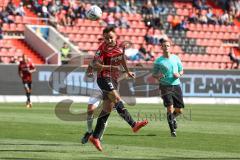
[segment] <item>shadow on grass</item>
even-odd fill
[[[9,143],[0,143],[0,147],[2,144],[3,146],[6,145],[7,146],[8,145],[12,146],[10,145],[18,146],[16,145],[23,146],[35,146],[33,145],[38,146],[79,146],[79,144],[26,144],[22,143],[18,144],[17,142],[17,144]]]
[[[161,157],[152,159],[148,158],[142,159],[144,158],[118,158],[108,157],[104,157],[104,160],[239,160],[240,156],[239,158],[226,158],[228,157],[217,158],[211,157],[213,158],[201,158],[195,157],[197,158],[185,157]],[[88,159],[91,160],[100,160],[103,158],[94,158],[92,159]]]
[[[111,134],[106,134],[108,133],[104,134],[104,136],[123,136],[136,137],[136,136],[139,137],[149,137],[158,136],[155,134],[148,134],[144,135],[136,134],[113,134],[115,133]]]
[[[24,158],[10,157],[0,157],[1,160],[46,160],[46,159],[40,158]],[[48,160],[52,160],[50,159],[48,159]]]
[[[67,152],[60,150],[62,151],[58,151],[44,150],[15,150],[17,149],[13,150],[15,149],[10,150],[12,149],[8,149],[2,150],[1,148],[0,152],[41,152],[39,153],[44,152],[48,152],[61,153],[67,153]]]

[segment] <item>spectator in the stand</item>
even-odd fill
[[[15,12],[16,12],[17,15],[21,16],[25,16],[25,12],[23,4],[23,2],[20,2],[18,7],[17,7]]]
[[[197,23],[198,21],[198,16],[197,15],[199,12],[200,11],[194,8],[193,7],[189,15],[188,20],[190,23]]]
[[[0,63],[3,63],[3,58],[4,57],[0,56]]]
[[[234,68],[237,69],[239,68],[240,61],[240,57],[235,54],[234,49],[235,48],[231,48],[231,50],[229,54],[229,57],[232,62],[231,70],[232,69]],[[234,66],[233,68],[234,64],[236,64],[235,68]]]
[[[108,12],[112,12],[115,13],[116,11],[116,2],[115,4],[114,0],[109,0],[107,6],[108,4]]]
[[[140,53],[138,49],[134,48],[129,48],[125,50],[125,55],[126,55],[128,60],[133,61],[138,61],[145,58],[144,57],[141,53]]]
[[[213,8],[208,8],[206,16],[207,18],[208,23],[211,24],[215,24],[213,25],[218,24],[218,22],[217,17],[213,14],[212,9]]]
[[[3,39],[3,35],[2,26],[2,22],[0,22],[0,40]]]
[[[223,15],[221,15],[220,19],[219,23],[220,21],[220,24],[228,25],[229,23],[229,15],[227,11],[224,11]]]
[[[159,5],[157,0],[154,0],[153,3],[153,8],[152,6],[153,12],[152,10],[154,17],[159,17],[159,16],[162,11],[162,9],[163,9],[165,8],[161,8]]]
[[[34,12],[38,14],[41,13],[41,8],[42,10],[41,4],[36,0],[34,0],[32,1],[33,11],[36,11]]]
[[[61,10],[60,12],[56,14],[55,18],[57,23],[61,25],[66,26],[67,25],[66,12],[65,10]]]
[[[151,35],[147,35],[146,40],[147,38],[147,42],[148,44],[152,44],[156,45],[160,44],[159,41],[161,39],[168,39],[168,37],[165,33],[164,30],[160,30],[156,29],[153,31],[151,31],[147,33]]]
[[[106,24],[107,22],[107,26],[112,27],[116,27],[115,21],[116,22],[115,20],[114,13],[110,12],[112,13],[109,13],[106,19],[105,20]]]
[[[75,24],[75,21],[77,18],[73,10],[71,8],[68,10],[67,17],[67,25],[72,26]]]
[[[55,2],[57,1],[54,0],[52,1],[48,4],[48,10],[51,15],[54,16],[60,11],[61,7],[59,1]]]
[[[18,57],[14,56],[12,56],[11,58],[10,56],[10,60],[9,63],[16,64],[20,63],[18,61]]]
[[[43,18],[49,18],[50,14],[48,11],[47,4],[45,1],[42,7],[41,13]]]
[[[6,11],[11,15],[15,15],[16,13],[16,7],[12,1],[13,0],[10,0],[7,5],[6,7]]]
[[[130,0],[131,13],[137,13],[138,7],[137,8],[135,0]]]
[[[147,53],[150,61],[151,59],[153,61],[155,58],[154,54],[155,55],[154,49],[152,46],[148,52],[147,50]]]
[[[144,19],[147,15],[153,15],[153,6],[150,0],[147,0],[143,5],[141,9],[141,12]]]
[[[68,11],[70,7],[70,3],[69,0],[64,0],[62,6],[63,6],[63,10]]]
[[[196,8],[202,10],[210,8],[206,5],[206,0],[193,0],[193,4]]]
[[[233,12],[232,11],[228,11],[230,12],[227,14],[229,14],[228,25],[234,25],[234,18],[235,16]]]
[[[187,31],[188,29],[188,22],[187,18],[184,18],[179,25],[176,26],[175,29],[180,30],[182,30]]]
[[[162,29],[163,27],[163,23],[161,18],[159,17],[155,17],[152,15],[146,15],[144,21],[146,26],[149,28]]]
[[[130,25],[128,21],[125,17],[121,16],[115,16],[115,25],[116,27],[125,28],[130,28]]]
[[[9,13],[2,7],[0,7],[0,19],[5,23],[14,23],[14,21],[13,20],[9,18]]]
[[[171,23],[172,28],[175,29],[179,24],[180,26],[181,21],[179,16],[174,16],[174,17]]]
[[[61,49],[60,48],[61,58],[62,64],[67,64],[70,59],[70,50],[71,50],[67,43],[64,43]]]
[[[139,53],[138,53],[141,57],[142,59],[146,61],[153,60],[154,56],[152,55],[153,49],[153,47],[150,48],[150,51],[146,51],[145,47],[142,45],[141,45],[139,49]]]
[[[135,4],[135,0],[125,0],[121,3],[120,8],[122,8],[123,12],[130,13],[136,13],[137,12],[137,8]]]
[[[81,18],[85,18],[86,17],[85,12],[86,14],[85,4],[80,2],[78,10],[78,16],[76,17]]]
[[[207,18],[205,14],[201,12],[199,12],[198,17],[198,19],[199,23],[203,24],[207,24],[208,22]]]

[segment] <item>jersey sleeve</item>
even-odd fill
[[[103,52],[102,48],[102,44],[97,50],[94,56],[93,60],[94,62],[98,62],[102,64],[103,62],[103,56],[102,52]]]
[[[181,61],[179,57],[177,57],[177,61],[178,71],[179,72],[183,70],[183,66]]]
[[[35,69],[35,65],[32,63],[30,63],[30,70],[34,70]]]
[[[152,74],[155,75],[159,74],[160,70],[160,66],[157,61],[157,59],[154,63],[152,71]]]

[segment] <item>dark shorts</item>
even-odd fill
[[[173,105],[175,109],[176,108],[184,108],[184,105],[182,91],[180,85],[160,85],[159,88],[161,92],[161,94],[163,101],[165,107],[167,107],[171,105]]]
[[[24,88],[28,90],[31,90],[32,87],[32,83],[30,82],[23,82]]]
[[[108,93],[114,90],[117,90],[118,89],[118,85],[117,81],[114,80],[110,78],[106,77],[104,78],[97,78],[97,83],[99,87],[102,91],[103,95],[103,100],[108,99]]]

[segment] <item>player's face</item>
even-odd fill
[[[117,33],[111,32],[107,33],[106,33],[102,36],[104,36],[104,39],[105,43],[106,43],[111,46],[115,46],[116,44],[117,37],[116,34]]]
[[[164,53],[170,53],[170,42],[164,42],[162,45],[162,49]]]

